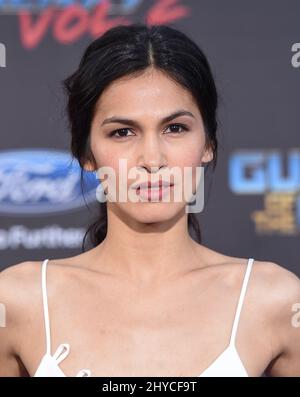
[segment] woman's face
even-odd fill
[[[205,135],[203,121],[197,105],[189,92],[162,73],[154,69],[149,69],[140,77],[122,78],[116,81],[106,88],[97,102],[90,132],[91,149],[98,169],[102,167],[110,167],[115,172],[117,184],[116,190],[118,198],[119,187],[119,179],[123,185],[125,180],[120,177],[119,162],[122,158],[127,161],[127,177],[125,181],[129,192],[132,184],[137,181],[149,181],[165,180],[166,171],[176,166],[183,176],[185,167],[191,167],[193,171],[193,192],[195,192],[195,167],[212,160],[213,155],[210,149],[205,150]],[[184,209],[186,203],[183,198],[180,202],[173,200],[172,191],[175,187],[183,190],[183,179],[179,184],[178,180],[170,191],[170,200],[162,201],[153,192],[152,201],[147,195],[149,189],[141,190],[142,201],[133,202],[128,199],[124,202],[112,202],[108,201],[107,205],[112,209],[136,221],[145,223],[160,222],[166,221],[175,216]],[[182,110],[188,113],[163,122],[163,118]],[[128,177],[128,171],[132,168],[142,171],[136,178]],[[85,169],[92,170],[96,169],[90,163],[86,163]],[[112,119],[127,119],[127,121],[117,121]],[[171,177],[171,182],[175,180]]]

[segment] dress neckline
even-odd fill
[[[230,352],[236,356],[240,363],[245,374],[249,377],[249,375],[240,357],[235,345],[229,344],[200,374],[195,377],[201,377],[209,370],[225,355]],[[51,365],[53,365],[58,372],[64,377],[68,377],[61,368],[59,364],[65,357],[61,356],[56,358],[55,355],[56,353],[53,355],[46,353],[43,357],[35,373],[38,371],[40,367],[44,364],[45,360],[51,360]],[[92,372],[88,369],[81,369],[75,377],[90,377]],[[68,344],[61,344],[58,348],[56,352],[63,346]],[[61,360],[58,362],[58,358]]]

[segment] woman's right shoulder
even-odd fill
[[[31,279],[36,277],[38,272],[41,267],[41,261],[26,261],[10,265],[0,271],[0,286],[4,288],[10,286],[17,285],[21,282],[30,282]],[[3,289],[1,287],[0,291]]]
[[[0,276],[10,277],[11,276],[18,276],[19,273],[23,276],[31,272],[36,271],[37,267],[41,265],[42,261],[23,261],[25,262],[20,262],[15,264],[9,265],[0,271]]]
[[[28,342],[28,338],[32,336],[27,333],[25,325],[31,322],[35,319],[38,313],[39,303],[41,299],[41,284],[40,280],[41,270],[41,262],[37,261],[27,261],[11,265],[0,271],[0,376],[25,376],[26,371],[24,366],[20,364],[22,361],[22,353],[22,346]]]
[[[40,294],[40,283],[39,281],[41,277],[41,261],[26,261],[11,265],[0,271],[0,303],[9,311],[13,311],[15,315],[18,312],[22,312],[25,306],[28,308]]]

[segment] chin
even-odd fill
[[[136,222],[145,223],[156,223],[167,222],[178,216],[183,213],[185,213],[185,206],[182,205],[182,203],[156,203],[152,202],[150,203],[138,203],[133,207],[126,211],[128,217],[133,218]]]

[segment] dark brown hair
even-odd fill
[[[90,145],[90,129],[96,103],[105,88],[115,80],[125,76],[137,76],[143,73],[148,67],[153,67],[161,71],[190,92],[197,103],[203,119],[206,137],[206,144],[213,149],[214,158],[211,163],[214,171],[217,160],[217,120],[216,113],[218,102],[218,97],[215,84],[209,64],[202,50],[185,34],[175,29],[165,25],[148,26],[140,23],[128,25],[120,25],[107,31],[100,37],[89,44],[82,57],[77,70],[63,81],[63,86],[67,95],[67,111],[69,126],[71,134],[71,151],[74,158],[78,160],[81,167],[81,183],[83,179],[83,165],[88,160],[95,164]],[[107,231],[107,204],[98,202],[99,208],[99,214],[94,222],[88,228],[83,240],[82,250],[84,251],[85,241],[88,236],[93,247],[104,241]],[[188,213],[188,227],[190,232],[194,232],[196,241],[201,242],[201,233],[198,221],[194,213]],[[205,168],[205,173],[207,170],[208,164]]]

